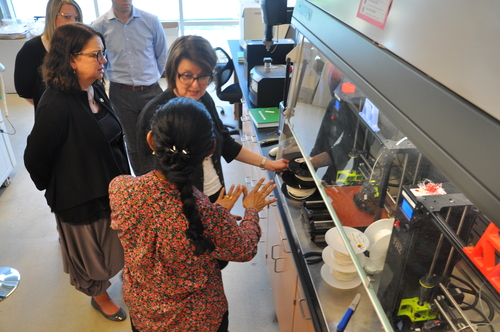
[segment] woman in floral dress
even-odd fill
[[[125,252],[125,265],[123,275],[124,298],[129,308],[133,331],[227,331],[228,321],[227,301],[224,293],[221,274],[217,259],[242,262],[251,260],[255,255],[261,234],[258,212],[277,199],[265,200],[275,187],[272,181],[264,184],[262,178],[249,194],[244,187],[232,186],[226,195],[222,192],[217,202],[211,203],[207,197],[192,185],[191,174],[214,149],[213,123],[210,115],[202,104],[190,98],[175,98],[159,109],[152,121],[152,130],[146,138],[158,160],[158,168],[140,177],[119,176],[110,183],[110,199],[112,210],[112,228],[117,230]],[[230,214],[230,210],[242,192],[244,194],[243,203],[245,214],[240,223]]]

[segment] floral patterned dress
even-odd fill
[[[212,239],[217,248],[212,253],[194,256],[194,246],[184,233],[188,227],[188,221],[182,212],[182,204],[179,193],[173,184],[160,180],[151,172],[140,177],[119,176],[110,183],[110,202],[112,210],[112,228],[118,230],[125,254],[125,265],[123,275],[123,292],[134,326],[141,331],[217,331],[227,308],[227,301],[224,294],[221,274],[216,259],[242,262],[251,260],[255,256],[261,232],[258,222],[258,212],[254,209],[247,209],[243,219],[239,224],[226,208],[214,203],[210,203],[206,196],[194,188],[197,205],[205,230],[204,235]]]

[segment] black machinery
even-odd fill
[[[468,244],[477,242],[477,234],[482,234],[489,223],[457,188],[450,183],[443,183],[442,187],[447,194],[439,195],[419,196],[419,189],[415,186],[404,186],[401,200],[395,213],[395,222],[383,271],[380,280],[378,296],[387,315],[392,321],[395,331],[482,331],[479,326],[484,325],[484,331],[488,330],[488,325],[492,320],[500,300],[499,294],[476,268],[471,263],[464,251]],[[466,309],[474,311],[472,320],[469,313],[465,314]],[[478,297],[482,302],[480,311],[476,307],[479,302]],[[466,295],[472,297],[475,301],[465,300]],[[484,311],[489,312],[489,317],[485,316]]]
[[[272,65],[272,58],[266,57],[264,60],[264,65],[254,67],[250,72],[250,84],[249,99],[253,107],[278,107],[280,103],[283,99],[283,95],[285,87],[286,67],[284,64],[278,65]]]
[[[312,200],[314,201],[303,200],[300,207],[301,214],[303,221],[307,224],[311,241],[318,242],[325,242],[325,238],[324,236],[330,228],[334,227],[334,223],[328,210],[323,200]]]
[[[285,67],[287,55],[294,47],[295,43],[293,39],[273,39],[273,27],[278,25],[287,24],[291,22],[293,7],[287,7],[287,0],[262,0],[260,3],[262,17],[265,27],[264,38],[260,40],[245,40],[246,44],[244,62],[246,79],[250,90],[250,101],[253,107],[278,107],[283,98],[285,86],[286,67]]]

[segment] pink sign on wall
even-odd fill
[[[357,15],[360,18],[382,29],[384,29],[391,6],[393,0],[361,0]]]

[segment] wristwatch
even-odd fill
[[[265,170],[265,167],[264,167],[266,163],[267,159],[268,158],[264,157],[263,158],[259,166],[261,169]]]

